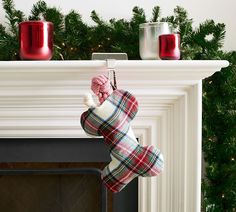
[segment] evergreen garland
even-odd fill
[[[175,7],[173,16],[161,17],[160,7],[156,6],[153,10],[151,21],[167,21],[173,24],[173,27],[179,31],[181,35],[181,48],[182,59],[200,60],[201,59],[221,59],[230,61],[230,66],[208,78],[203,81],[203,146],[204,156],[206,163],[205,177],[202,184],[202,191],[203,197],[202,210],[209,212],[227,212],[236,211],[236,116],[236,52],[223,52],[221,48],[223,44],[225,33],[225,24],[217,24],[212,20],[208,20],[201,24],[194,30],[192,26],[193,21],[188,16],[186,10],[180,7]],[[144,10],[138,7],[134,7],[132,20],[116,19],[112,19],[107,22],[101,19],[96,12],[92,10],[91,17],[96,24],[95,26],[88,26],[82,19],[79,13],[73,10],[66,15],[63,15],[60,10],[54,7],[48,7],[45,1],[39,1],[33,5],[30,16],[28,18],[20,11],[15,9],[13,0],[2,0],[8,22],[8,29],[0,23],[0,60],[19,60],[18,51],[18,23],[25,20],[37,20],[44,19],[54,23],[54,60],[73,60],[90,59],[92,52],[126,52],[130,59],[140,59],[139,52],[139,24],[149,21],[146,17]]]
[[[218,55],[214,54],[217,58],[229,60],[230,66],[215,74],[204,81],[203,86],[203,148],[205,159],[207,163],[206,172],[206,179],[203,180],[202,188],[204,199],[203,203],[206,211],[219,212],[236,212],[236,167],[235,163],[236,157],[236,52],[226,53],[219,52]]]

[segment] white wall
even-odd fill
[[[189,12],[189,16],[193,18],[195,25],[207,19],[213,19],[217,22],[226,23],[226,37],[224,49],[229,50],[236,50],[236,0],[225,0],[227,1],[219,0],[161,0],[157,1],[153,0],[137,0],[139,1],[131,0],[102,0],[98,1],[92,0],[66,0],[62,1],[54,0],[44,0],[51,6],[55,6],[61,8],[64,13],[66,13],[72,9],[78,10],[84,20],[88,23],[92,23],[90,17],[90,12],[95,9],[105,20],[109,20],[111,18],[125,18],[129,19],[132,14],[132,8],[137,5],[145,9],[147,16],[151,18],[151,12],[153,7],[157,5],[161,6],[162,10],[162,15],[164,16],[172,14],[173,8],[177,5],[184,7]],[[37,2],[37,0],[14,0],[17,8],[23,11],[27,14],[29,13],[33,3]],[[1,23],[5,22],[4,16],[4,12],[1,5],[0,8],[0,21]]]

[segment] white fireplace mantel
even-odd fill
[[[200,212],[201,170],[201,121],[202,87],[201,80],[211,75],[222,68],[228,66],[228,61],[209,61],[116,61],[116,71],[118,88],[126,89],[135,94],[139,102],[139,112],[132,125],[137,137],[143,145],[152,144],[161,149],[165,158],[165,171],[158,177],[139,179],[139,212]],[[18,61],[10,62],[1,61],[0,66],[0,138],[53,137],[87,137],[80,126],[80,115],[86,108],[83,104],[83,95],[90,91],[90,81],[93,76],[103,73],[108,74],[105,61]]]

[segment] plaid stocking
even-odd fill
[[[138,176],[148,177],[157,175],[163,170],[163,157],[159,150],[152,145],[143,147],[138,143],[130,125],[130,121],[135,117],[138,109],[138,103],[134,96],[129,93],[129,92],[121,90],[115,90],[99,107],[91,108],[82,114],[81,119],[81,124],[86,133],[95,136],[103,136],[105,142],[110,149],[111,157],[111,161],[104,169],[102,173],[102,179],[107,188],[114,192],[119,192],[131,181]]]

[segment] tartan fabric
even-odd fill
[[[160,151],[152,145],[143,147],[138,143],[130,125],[130,121],[134,118],[138,110],[138,103],[134,96],[126,91],[120,90],[116,90],[98,107],[89,109],[81,115],[81,124],[86,133],[95,136],[103,136],[106,144],[110,149],[111,156],[112,160],[104,169],[102,173],[102,179],[105,185],[113,192],[119,192],[131,181],[138,176],[148,177],[157,175],[163,170],[163,157]]]

